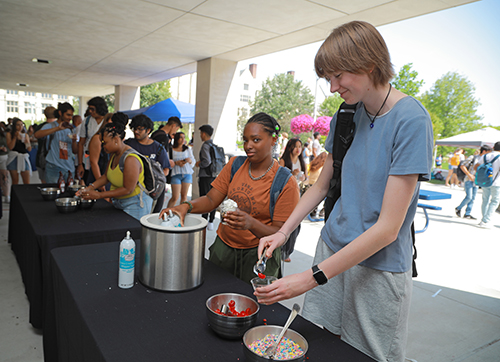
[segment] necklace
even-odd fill
[[[372,120],[371,118],[371,122],[370,126],[371,130],[374,126],[374,123],[377,117],[386,103],[387,100],[391,92],[392,86],[389,82],[390,87],[388,92],[386,96],[384,101],[376,114]],[[365,111],[369,119],[370,119],[370,116],[365,107]]]
[[[251,163],[249,163],[249,167],[248,171],[249,175],[252,180],[257,181],[261,179],[270,171],[274,164],[274,159],[273,159],[270,165],[266,171],[265,173],[258,177],[253,177],[251,173]]]

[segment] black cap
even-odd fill
[[[213,127],[207,124],[200,126],[199,129],[200,131],[204,132],[210,136],[210,138],[213,134],[213,130],[214,131]]]

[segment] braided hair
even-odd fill
[[[247,124],[252,123],[257,123],[261,125],[264,129],[267,132],[273,137],[277,137],[281,129],[281,127],[274,117],[271,116],[263,112],[261,112],[252,116],[247,122]]]
[[[109,133],[112,137],[119,136],[123,140],[125,137],[125,132],[126,126],[128,122],[128,116],[122,112],[118,112],[114,114],[111,118],[112,122],[107,124],[102,131],[102,136],[105,133]]]

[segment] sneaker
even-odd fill
[[[466,219],[477,220],[476,218],[471,215],[464,215],[465,220]]]
[[[207,230],[212,231],[214,229],[214,225],[213,222],[209,222],[207,226]]]
[[[482,220],[478,225],[478,227],[488,229],[492,227],[487,223],[484,223]]]
[[[458,217],[460,218],[461,216],[461,210],[457,208],[455,208],[455,212]]]

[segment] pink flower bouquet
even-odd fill
[[[306,114],[303,114],[296,117],[292,118],[290,126],[291,131],[295,134],[310,132],[313,126],[314,121],[312,117],[311,116]]]
[[[330,124],[332,117],[326,116],[320,116],[322,117],[318,117],[314,123],[312,129],[313,127],[314,132],[318,132],[322,135],[324,136],[328,135],[330,128]]]

